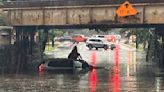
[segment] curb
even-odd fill
[[[135,47],[127,44],[121,43],[120,44],[130,48],[135,48]]]

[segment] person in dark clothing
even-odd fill
[[[78,46],[74,46],[73,50],[71,52],[68,56],[69,59],[77,60],[82,63],[82,68],[84,69],[92,67],[90,66],[92,65],[89,65],[86,61],[82,60],[82,58],[80,54],[79,52],[78,54],[77,47]]]
[[[78,46],[74,46],[73,50],[71,52],[68,56],[69,59],[80,60],[82,60],[82,58],[80,54],[79,52],[78,54],[77,47]]]

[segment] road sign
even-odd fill
[[[122,17],[128,16],[135,15],[139,12],[127,1],[124,3],[117,9],[116,14],[121,17]]]

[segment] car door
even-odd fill
[[[98,39],[94,39],[94,46],[97,47],[102,47],[102,42],[103,44],[102,40]]]

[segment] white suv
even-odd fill
[[[107,40],[103,38],[88,38],[86,42],[86,46],[91,50],[92,48],[96,48],[97,51],[99,47],[100,48],[104,48],[104,50],[107,50],[110,46],[111,50],[112,50],[116,47],[111,44],[109,44]]]

